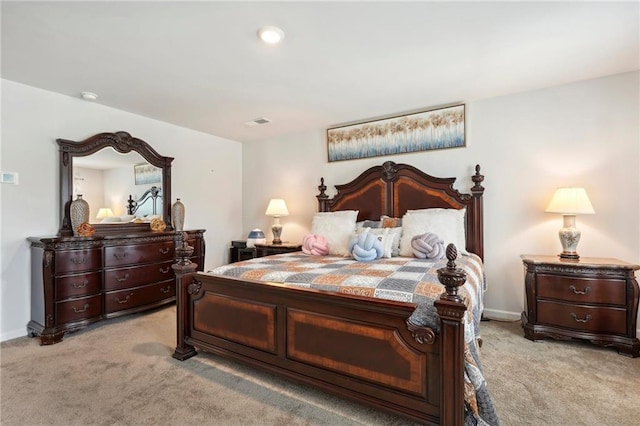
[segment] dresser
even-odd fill
[[[583,339],[599,345],[615,347],[621,354],[633,357],[640,357],[640,342],[636,336],[636,322],[640,292],[635,272],[640,266],[614,259],[600,258],[581,258],[577,260],[566,260],[553,256],[542,256],[522,255],[525,272],[525,310],[521,316],[525,337],[530,340],[537,340],[547,337],[558,339]]]
[[[32,275],[31,288],[31,319],[27,327],[30,336],[39,336],[43,345],[58,343],[63,339],[65,333],[74,331],[101,320],[144,311],[173,302],[175,298],[175,275],[171,266],[176,262],[176,247],[183,244],[184,234],[188,244],[195,248],[190,260],[198,265],[198,270],[203,270],[205,249],[204,230],[194,230],[183,233],[174,231],[162,232],[144,232],[83,237],[31,237]]]

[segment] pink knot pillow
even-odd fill
[[[305,254],[312,255],[324,256],[329,254],[328,241],[324,236],[320,235],[311,234],[307,234],[303,239],[302,244],[302,250]]]
[[[411,241],[411,246],[413,253],[416,258],[437,260],[445,257],[446,251],[444,245],[444,241],[434,233],[428,232],[424,234],[414,236]]]

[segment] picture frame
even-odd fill
[[[158,183],[162,182],[162,169],[147,163],[143,163],[134,165],[134,179],[135,185],[144,185]]]
[[[348,160],[433,150],[462,147],[466,146],[465,115],[465,104],[460,104],[380,119],[359,122],[327,129],[327,149],[329,162]]]

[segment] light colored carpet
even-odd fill
[[[223,425],[407,425],[411,423],[401,418],[315,390],[204,352],[184,363],[171,358],[175,344],[175,307],[100,323],[66,337],[61,344],[40,347],[37,339],[21,338],[0,344],[1,367],[0,372],[0,422],[3,426],[24,425],[182,425],[190,424]],[[483,340],[482,359],[486,377],[503,425],[636,425],[640,404],[640,360],[620,356],[614,350],[598,348],[578,342],[531,342],[523,338],[519,323],[482,322]]]

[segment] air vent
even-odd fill
[[[265,125],[271,123],[271,120],[267,118],[263,117],[259,117],[261,118],[257,118],[251,121],[245,122],[244,124],[248,126],[252,126]]]

